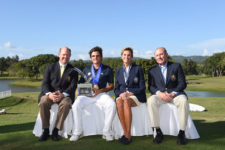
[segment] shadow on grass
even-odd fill
[[[16,132],[21,131],[32,130],[34,126],[35,122],[27,122],[29,123],[20,124],[16,124],[8,125],[0,126],[0,133],[5,133]]]
[[[25,102],[25,99],[21,98],[17,98],[17,97],[12,96],[7,98],[1,99],[0,104],[0,105],[2,108],[5,107],[11,107],[22,103]]]
[[[225,139],[225,121],[211,122],[206,122],[203,120],[194,120],[195,125],[200,136],[200,140],[203,141],[208,141],[206,142],[212,141],[216,139]],[[225,146],[225,141],[224,144]]]

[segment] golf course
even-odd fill
[[[0,109],[6,109],[8,113],[0,115],[0,150],[17,149],[52,149],[56,150],[59,149],[94,150],[108,149],[115,150],[142,150],[146,149],[155,150],[185,150],[189,149],[196,150],[225,150],[225,114],[224,116],[225,101],[225,97],[190,97],[189,100],[190,103],[198,104],[206,108],[208,111],[200,112],[192,112],[190,113],[196,127],[200,136],[200,139],[192,140],[188,140],[188,144],[183,146],[177,145],[176,142],[177,137],[169,136],[165,136],[163,143],[157,145],[152,142],[154,136],[133,137],[133,142],[129,145],[124,146],[116,140],[112,142],[107,142],[102,139],[100,135],[85,137],[76,142],[71,142],[67,139],[63,139],[58,142],[55,142],[50,139],[45,142],[39,142],[37,137],[34,136],[32,132],[39,109],[38,110],[37,99],[39,92],[27,92],[23,93],[13,93],[11,97],[0,99]],[[191,91],[204,91],[225,92],[225,77],[208,78],[210,77],[202,78],[191,76],[187,78],[188,82],[197,83],[199,84],[188,84],[187,90]],[[147,93],[147,97],[149,97],[149,93]]]

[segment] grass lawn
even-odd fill
[[[187,76],[187,82],[188,82],[193,84],[188,84],[186,90],[193,91],[203,91],[220,92],[225,92],[225,76],[221,77],[217,77],[211,78],[213,77],[197,76]]]
[[[40,87],[42,82],[42,80],[32,80],[24,79],[22,80],[17,80],[13,82],[10,83],[13,85],[19,86],[32,87]]]
[[[33,93],[15,93],[12,97],[0,100],[0,109],[4,108],[7,110],[7,114],[3,115],[0,115],[0,149],[8,150],[9,149],[68,149],[85,150],[89,149],[94,150],[108,149],[117,150],[134,150],[140,150],[144,149],[157,150],[186,150],[190,149],[205,150],[220,150],[225,149],[225,117],[224,113],[225,103],[225,98],[190,98],[191,103],[199,104],[207,108],[207,112],[190,112],[201,138],[196,140],[189,140],[188,145],[182,146],[176,144],[176,137],[165,136],[163,143],[159,145],[152,144],[153,136],[133,137],[133,141],[130,145],[126,146],[122,145],[117,141],[109,142],[105,142],[105,140],[101,139],[101,136],[91,136],[82,138],[78,142],[72,143],[67,139],[63,139],[58,142],[54,142],[50,139],[45,142],[39,142],[37,137],[32,134],[32,132],[38,111],[37,101],[38,91]]]

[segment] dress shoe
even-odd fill
[[[62,138],[58,135],[58,129],[56,128],[54,128],[52,135],[52,140],[54,141],[58,141]]]
[[[126,138],[124,134],[122,137],[117,140],[121,143],[122,143],[125,139]]]
[[[163,140],[163,134],[160,128],[158,129],[156,129],[156,135],[153,140],[153,143],[158,144],[160,144]]]
[[[127,145],[131,143],[132,141],[131,137],[130,139],[129,139],[125,137],[122,141],[121,143],[125,145]]]
[[[43,132],[39,139],[39,141],[46,141],[47,140],[49,136],[49,132]]]
[[[180,130],[178,135],[177,142],[178,145],[183,145],[187,144],[187,141],[185,137],[185,132],[181,130]]]

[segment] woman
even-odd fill
[[[132,116],[131,107],[134,107],[139,105],[142,103],[146,102],[145,85],[144,75],[141,67],[136,65],[133,63],[131,63],[133,56],[133,50],[131,47],[127,47],[123,49],[121,53],[121,57],[123,62],[123,66],[122,66],[116,71],[115,76],[115,90],[117,110],[119,117],[124,133],[124,135],[118,140],[123,144],[127,144],[131,143],[131,133],[130,135],[131,128]]]

